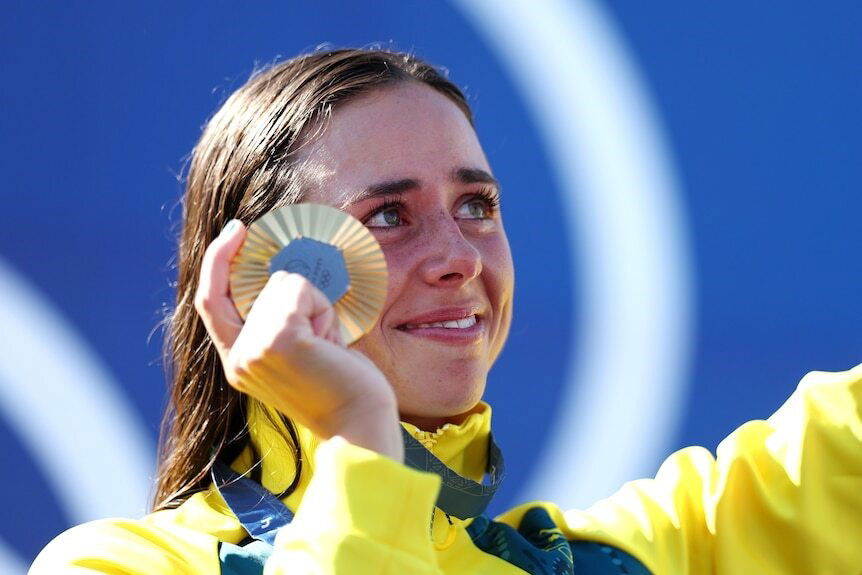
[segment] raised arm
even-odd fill
[[[716,458],[704,448],[686,448],[667,458],[655,478],[628,483],[616,494],[585,511],[555,512],[557,524],[564,526],[569,537],[604,541],[628,551],[643,561],[656,574],[736,575],[741,573],[776,574],[838,574],[862,572],[862,365],[842,373],[813,372],[807,375],[787,402],[770,419],[745,423],[719,445]],[[517,523],[518,509],[507,520]]]

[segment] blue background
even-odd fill
[[[334,46],[380,44],[410,51],[449,69],[451,79],[466,89],[477,116],[480,137],[504,189],[503,207],[518,272],[516,318],[508,347],[490,380],[488,398],[495,407],[496,432],[507,453],[510,475],[496,508],[512,504],[554,416],[569,342],[578,338],[567,318],[578,313],[578,285],[570,285],[567,268],[576,264],[560,206],[560,190],[549,163],[546,146],[495,55],[453,4],[412,1],[362,2],[338,0],[322,11],[312,3],[198,4],[34,3],[6,5],[0,22],[2,215],[0,256],[63,312],[112,373],[155,437],[165,396],[157,324],[172,298],[172,255],[180,218],[178,177],[205,121],[229,93],[243,83],[254,66],[330,43]],[[695,309],[684,412],[672,448],[694,443],[712,447],[742,421],[771,414],[808,369],[843,370],[862,360],[858,214],[862,208],[862,112],[862,3],[851,0],[782,3],[782,7],[732,0],[719,3],[682,1],[601,3],[618,27],[646,81],[678,169],[692,261]],[[70,522],[9,423],[0,419],[0,455],[4,460],[1,537],[26,560]],[[541,271],[554,261],[561,272],[551,282]]]

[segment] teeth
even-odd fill
[[[451,329],[463,329],[471,327],[478,322],[474,314],[466,318],[458,320],[453,320],[441,322],[427,323],[411,325],[406,327],[415,328],[435,328],[437,327]]]

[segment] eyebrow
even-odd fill
[[[406,178],[377,183],[367,187],[355,193],[349,194],[341,205],[342,210],[351,205],[373,198],[403,194],[421,188],[421,180],[413,178]],[[485,170],[474,168],[455,168],[450,175],[451,181],[464,184],[483,183],[493,185],[499,189],[500,185],[497,179]]]
[[[466,184],[479,183],[484,183],[492,185],[499,189],[500,187],[499,181],[486,171],[481,169],[473,168],[459,168],[452,171],[452,180],[458,182]]]

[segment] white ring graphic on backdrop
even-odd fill
[[[23,575],[27,573],[28,567],[19,557],[16,551],[11,548],[5,541],[0,540],[0,572],[10,575],[20,574]]]
[[[690,282],[687,240],[671,159],[642,84],[609,20],[594,3],[587,1],[457,0],[498,56],[518,87],[545,141],[563,191],[564,208],[581,264],[573,279],[584,287],[578,329],[579,339],[568,353],[567,381],[550,438],[524,498],[551,500],[566,508],[586,506],[609,494],[627,480],[654,473],[656,464],[666,453],[678,418],[687,368],[690,328]]]
[[[137,516],[145,512],[154,470],[153,445],[138,415],[121,394],[119,386],[102,366],[96,355],[83,344],[83,339],[39,293],[0,258],[0,332],[3,336],[0,346],[0,411],[34,459],[71,520],[76,523],[109,516]],[[6,545],[0,545],[0,571],[7,573],[24,573]],[[93,468],[93,456],[110,463],[110,473]]]

